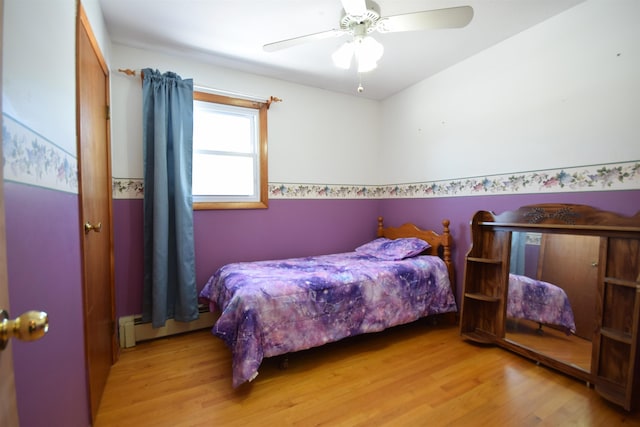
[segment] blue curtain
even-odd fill
[[[510,272],[516,274],[521,275],[525,275],[525,255],[526,237],[526,233],[522,232],[513,232],[512,235],[511,249],[510,268]]]
[[[144,165],[144,279],[143,322],[151,321],[154,328],[163,326],[167,319],[173,318],[178,321],[190,321],[198,318],[197,295],[195,276],[195,260],[192,201],[193,90],[192,79],[182,79],[177,74],[169,72],[162,74],[156,70],[143,69],[143,143]]]

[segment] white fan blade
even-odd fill
[[[340,29],[334,29],[326,31],[302,36],[284,40],[263,45],[263,49],[268,52],[272,52],[283,49],[291,47],[313,41],[320,40],[333,37],[338,37],[346,33],[345,31]]]
[[[424,11],[398,15],[390,16],[379,20],[376,25],[376,29],[380,32],[392,32],[415,31],[433,29],[458,28],[466,26],[471,20],[474,13],[472,7],[468,6],[457,7]]]
[[[343,8],[347,15],[360,16],[364,16],[366,12],[367,8],[365,0],[341,0],[342,2]]]

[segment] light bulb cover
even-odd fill
[[[332,55],[332,59],[335,66],[342,69],[350,69],[353,58],[355,58],[356,66],[359,73],[367,72],[376,68],[378,63],[384,52],[384,46],[372,37],[368,36],[356,36],[353,41],[347,42],[338,48]]]
[[[353,54],[354,56],[354,42],[347,42],[344,44],[332,54],[332,59],[335,66],[342,69],[349,69],[351,65]]]
[[[381,58],[384,52],[384,46],[372,37],[368,36],[363,38],[359,44],[359,57],[367,61],[371,61],[376,62]]]

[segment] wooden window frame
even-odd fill
[[[193,202],[193,210],[241,209],[264,209],[268,208],[268,183],[267,116],[267,111],[270,103],[231,97],[199,91],[194,91],[194,100],[247,108],[257,109],[259,118],[259,139],[258,144],[259,166],[260,170],[259,177],[259,201],[243,201],[235,202],[231,201],[217,202]]]

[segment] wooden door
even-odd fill
[[[18,420],[17,405],[12,355],[11,343],[10,341],[6,348],[0,352],[0,426],[19,426]],[[4,213],[3,184],[3,178],[0,182],[0,310],[6,310],[11,314],[9,305],[7,272],[6,257],[6,243]],[[0,135],[0,158],[2,158],[2,138]],[[0,163],[0,177],[2,177],[2,163]]]
[[[83,9],[79,4],[77,30],[77,78],[79,183],[81,218],[84,301],[85,331],[85,349],[87,362],[91,419],[95,418],[109,373],[117,353],[115,324],[113,280],[111,182],[108,106],[108,70]]]
[[[11,342],[4,351],[0,351],[0,426],[18,426],[18,407],[16,397],[16,390],[15,377],[13,371],[13,361],[11,347]],[[2,170],[2,163],[0,163],[0,310],[5,310],[9,311],[9,285],[7,282],[7,245],[4,227],[4,176]],[[2,55],[0,55],[0,113],[2,110]],[[2,22],[4,6],[4,1],[0,0],[0,22]],[[0,133],[0,160],[2,157],[2,136]],[[2,31],[0,31],[0,48],[2,45]]]
[[[595,318],[598,272],[597,268],[599,255],[600,238],[596,236],[564,235],[560,234],[544,234],[541,241],[538,275],[539,279],[559,286],[564,289],[571,304],[576,326],[576,335],[592,341],[595,330]]]
[[[7,426],[11,427],[19,425],[12,355],[11,343],[9,343],[4,351],[0,351],[0,426]],[[2,162],[0,162],[0,310],[7,310],[11,315],[9,304],[6,252],[5,216],[3,191],[4,187]],[[0,31],[0,100],[2,97],[2,31]],[[3,23],[3,0],[0,0],[0,23]],[[0,159],[3,158],[2,153],[2,136],[0,133]],[[0,101],[0,119],[2,116],[2,104]]]

